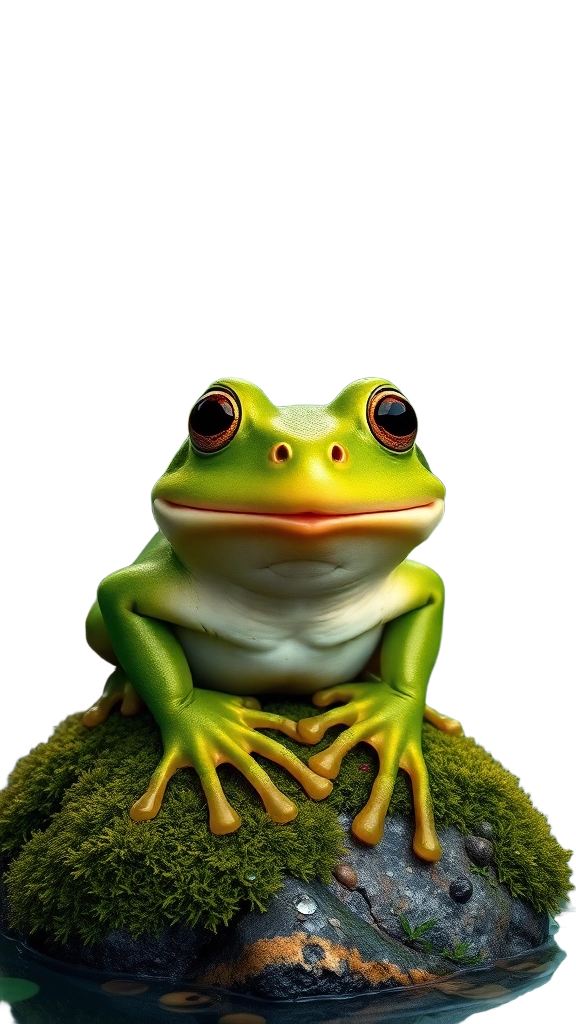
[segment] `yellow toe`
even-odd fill
[[[329,755],[326,750],[311,757],[308,762],[310,769],[318,775],[326,779],[335,779],[339,773],[340,764],[336,763],[333,755]]]

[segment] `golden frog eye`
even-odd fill
[[[241,417],[241,407],[237,396],[230,390],[215,388],[201,397],[192,409],[189,419],[189,433],[192,443],[197,450],[204,453],[210,453],[218,451],[230,443],[238,429]]]
[[[417,419],[414,409],[406,399],[399,393],[388,388],[379,388],[370,395],[367,406],[367,420],[371,431],[378,441],[389,450],[396,452],[406,452],[413,446],[417,431]]]

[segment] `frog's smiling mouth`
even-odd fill
[[[187,519],[191,525],[202,528],[202,524],[215,526],[226,521],[231,526],[262,529],[281,529],[302,535],[316,535],[342,529],[347,530],[362,527],[377,529],[413,526],[428,527],[433,521],[434,527],[443,514],[444,501],[440,498],[421,504],[399,508],[389,508],[352,512],[320,512],[308,510],[294,513],[265,511],[261,512],[208,508],[183,504],[157,497],[153,503],[160,517]]]
[[[395,509],[368,509],[364,512],[313,512],[312,510],[304,512],[246,512],[242,509],[220,509],[204,508],[199,505],[185,505],[180,502],[170,502],[166,497],[159,500],[176,509],[189,509],[193,512],[204,512],[221,513],[225,515],[239,515],[262,516],[275,519],[285,519],[291,522],[309,522],[313,525],[320,520],[331,519],[348,519],[354,516],[365,515],[383,515],[381,513],[410,512],[414,509],[425,509],[433,507],[436,501],[424,502],[418,505],[408,505]]]

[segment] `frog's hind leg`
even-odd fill
[[[437,728],[450,734],[459,736],[465,734],[461,723],[454,719],[441,713],[426,705],[424,711],[424,720],[427,721]]]
[[[89,645],[98,655],[116,667],[106,682],[102,695],[83,716],[83,725],[90,727],[98,725],[107,719],[113,707],[120,702],[120,713],[126,717],[133,717],[144,707],[144,703],[118,663],[98,602],[96,601],[90,609],[86,622],[86,638]]]

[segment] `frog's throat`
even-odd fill
[[[156,498],[153,503],[154,516],[162,532],[169,537],[176,527],[177,533],[202,532],[214,533],[223,530],[232,534],[247,533],[279,533],[300,538],[317,538],[330,535],[354,532],[368,534],[376,532],[391,535],[417,537],[416,543],[420,543],[428,537],[442,518],[444,507],[444,499],[438,498],[425,504],[407,508],[343,514],[320,514],[309,512],[290,514],[277,514],[266,512],[241,512],[200,508],[177,504],[162,498]]]

